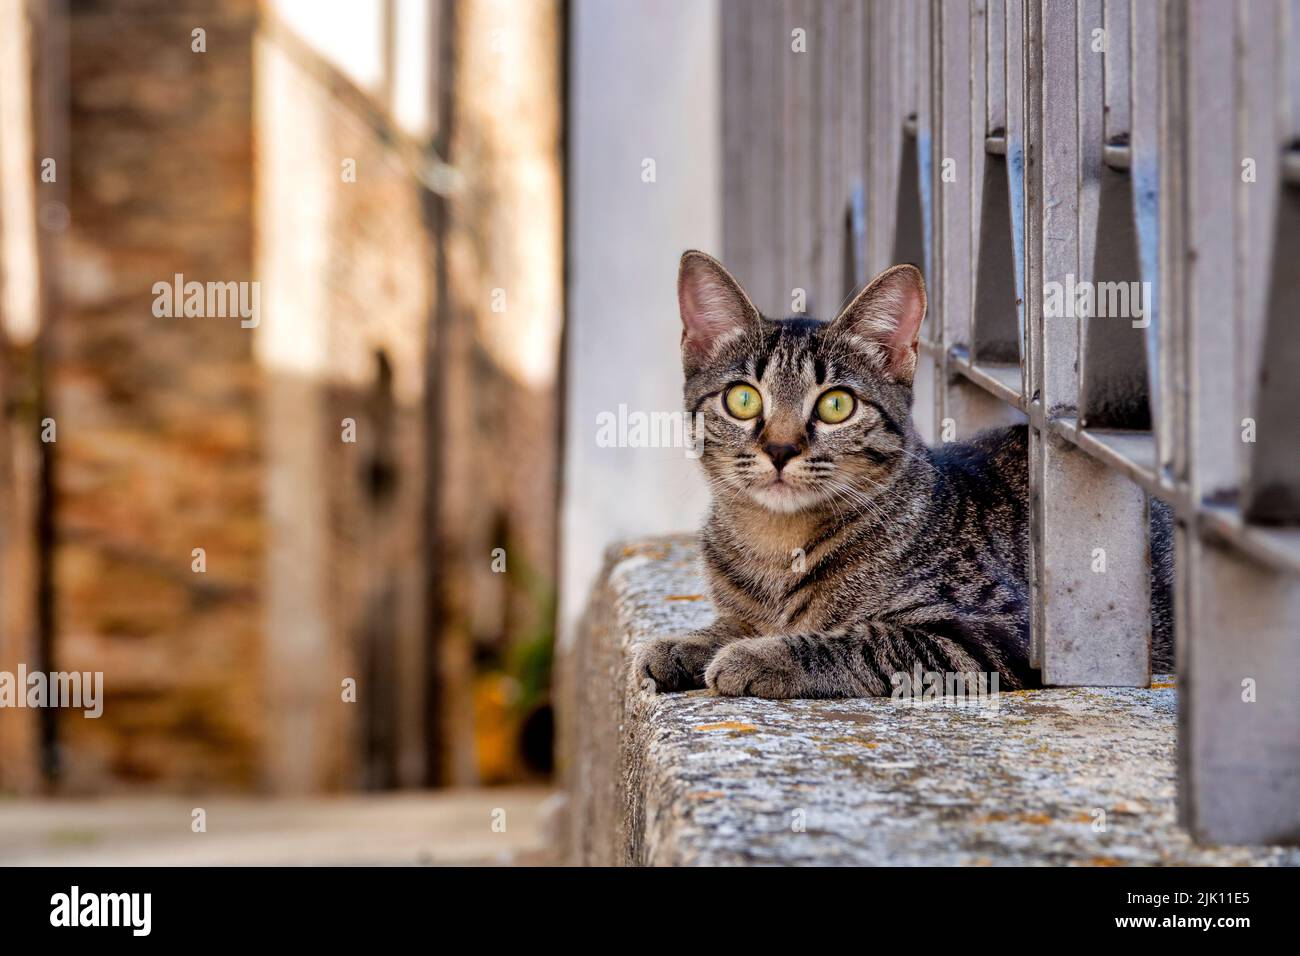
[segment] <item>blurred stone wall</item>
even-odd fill
[[[60,780],[68,791],[100,789],[117,783],[249,787],[258,780],[266,713],[260,689],[264,536],[258,372],[252,360],[253,333],[236,318],[155,317],[153,284],[179,275],[202,282],[253,281],[252,39],[256,10],[252,0],[224,0],[204,5],[158,3],[73,3],[68,20],[70,152],[66,170],[70,217],[59,264],[63,309],[51,327],[46,373],[50,406],[58,426],[54,479],[55,668],[105,672],[105,711],[98,721],[60,712]],[[192,29],[205,29],[206,52],[193,51]],[[192,571],[195,548],[205,551],[206,573]]]
[[[121,784],[304,791],[421,783],[424,623],[422,590],[424,332],[429,320],[431,254],[410,147],[360,91],[250,3],[228,1],[191,13],[161,4],[72,10],[72,219],[63,266],[67,307],[56,326],[49,390],[60,428],[55,509],[56,666],[106,672],[107,703],[101,720],[61,715],[61,783],[71,791]],[[199,281],[258,281],[261,313],[254,329],[235,318],[159,318],[153,315],[151,286],[178,273]],[[206,30],[206,52],[191,49],[195,24]],[[191,570],[195,547],[205,548],[206,572]]]
[[[22,283],[0,271],[0,483],[0,670],[36,665],[44,627],[54,669],[105,672],[104,716],[58,712],[54,774],[42,774],[37,721],[30,712],[0,712],[0,792],[51,787],[69,793],[122,789],[315,791],[517,779],[539,768],[524,761],[518,738],[533,727],[543,763],[554,601],[560,332],[562,323],[562,7],[554,1],[432,0],[416,19],[442,34],[404,35],[393,2],[306,5],[252,0],[82,0],[52,21],[68,42],[64,73],[43,47],[30,52],[65,98],[42,112],[67,123],[58,179],[68,215],[49,219],[46,262],[57,280],[37,342],[9,342]],[[159,316],[156,284],[182,281],[257,284],[257,317]],[[452,101],[455,126],[395,121],[399,99],[412,113],[411,75],[398,84],[395,63],[437,50],[445,39],[454,52],[424,80],[427,106]],[[382,51],[379,84],[330,54],[325,35],[355,53],[386,33],[401,56]],[[42,450],[33,428],[45,412],[57,421],[48,495],[40,492]],[[23,163],[2,194],[32,215],[45,199],[26,195],[36,165]],[[12,103],[3,100],[0,157],[41,152],[15,143]],[[0,264],[15,260],[11,228],[0,242]],[[368,17],[364,40],[344,30],[352,16]],[[51,616],[35,611],[44,592]]]

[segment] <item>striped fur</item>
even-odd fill
[[[686,410],[703,413],[704,433],[701,462],[712,489],[712,505],[701,535],[701,556],[719,617],[712,626],[689,636],[652,641],[640,654],[637,669],[664,691],[706,686],[722,694],[784,698],[888,695],[894,675],[914,672],[997,674],[1001,689],[1032,686],[1037,678],[1028,665],[1028,536],[1027,431],[1020,425],[933,450],[924,445],[911,421],[915,337],[926,298],[918,270],[896,267],[874,281],[832,322],[763,319],[723,267],[699,253],[686,254],[681,274]],[[855,412],[842,424],[826,425],[813,414],[816,400],[833,386],[855,396]],[[757,418],[743,422],[728,413],[723,397],[739,381],[759,389],[763,407]],[[780,470],[765,449],[793,444],[799,452]]]

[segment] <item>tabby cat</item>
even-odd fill
[[[682,257],[678,282],[686,411],[703,416],[702,463],[713,497],[701,538],[702,558],[718,615],[714,624],[687,636],[653,640],[638,653],[636,671],[662,691],[708,687],[720,694],[775,698],[889,696],[898,674],[997,674],[999,690],[1035,686],[1037,678],[1029,663],[1027,428],[1023,425],[988,431],[966,442],[928,449],[911,422],[912,385],[926,294],[921,272],[912,265],[897,265],[880,274],[829,323],[806,318],[764,319],[726,268],[704,253],[689,251]],[[1167,592],[1155,593],[1157,658],[1168,651]],[[1167,582],[1167,547],[1156,556],[1154,577]]]

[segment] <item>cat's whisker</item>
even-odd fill
[[[896,450],[895,452],[920,464],[931,472],[935,471],[934,463],[928,455],[923,455],[910,451],[904,446]]]
[[[874,499],[874,497],[865,495],[858,489],[850,485],[832,481],[827,483],[828,489],[843,495],[846,499],[858,505],[861,510],[867,511],[882,521],[888,521],[888,516]]]

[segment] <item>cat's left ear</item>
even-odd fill
[[[832,324],[832,331],[843,336],[849,344],[873,357],[890,377],[903,384],[911,385],[915,372],[919,331],[927,306],[927,300],[923,276],[918,268],[908,263],[891,267],[877,276],[849,303]]]
[[[681,342],[683,362],[688,370],[703,364],[716,352],[723,342],[754,326],[759,320],[759,313],[738,283],[718,261],[702,252],[691,250],[683,254],[680,263],[678,281],[678,298],[683,329]]]

